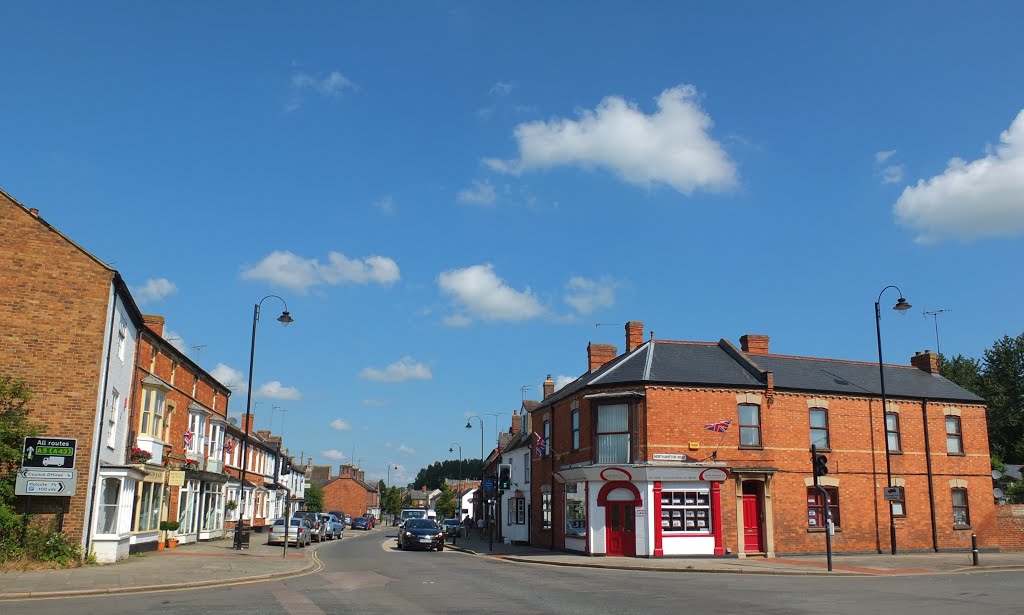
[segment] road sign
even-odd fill
[[[901,487],[886,487],[884,491],[884,499],[887,501],[898,501],[903,500]]]
[[[63,471],[47,470],[20,469],[16,477],[15,495],[60,496],[76,496],[77,469]]]
[[[22,468],[41,468],[70,469],[74,468],[77,439],[54,437],[26,437],[24,442]]]

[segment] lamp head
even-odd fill
[[[452,447],[450,447],[449,450],[450,453],[453,453],[454,451]]]
[[[470,421],[467,421],[467,423],[465,427],[467,429],[472,429],[472,426]]]
[[[286,326],[295,321],[290,315],[289,311],[285,310],[277,320],[282,323],[282,325]]]
[[[901,296],[898,300],[896,304],[893,309],[897,311],[905,311],[911,308],[912,306],[905,298]]]

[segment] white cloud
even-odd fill
[[[608,280],[603,280],[599,282],[580,277],[572,277],[567,284],[568,290],[563,300],[582,314],[590,314],[598,308],[613,306],[615,302],[614,283]]]
[[[503,82],[499,81],[492,86],[489,91],[489,95],[494,95],[505,96],[511,93],[515,86],[509,82]]]
[[[283,386],[279,381],[270,381],[259,387],[254,396],[276,399],[293,400],[298,400],[302,398],[300,391],[296,388]]]
[[[410,455],[414,453],[415,453],[415,449],[412,448],[403,444],[398,448],[398,452],[399,452],[406,455]]]
[[[875,157],[876,163],[883,164],[896,154],[896,150],[888,150],[876,152]]]
[[[246,378],[244,374],[238,370],[232,368],[222,363],[218,363],[210,373],[217,381],[230,389],[240,390],[244,390],[246,383]]]
[[[457,193],[456,198],[457,202],[462,203],[478,205],[492,205],[496,199],[496,191],[489,181],[485,180],[472,180],[473,188],[467,188],[462,190]]]
[[[970,163],[956,157],[950,160],[944,173],[906,188],[894,205],[894,214],[900,223],[919,232],[917,242],[926,243],[946,238],[969,240],[987,236],[1009,236],[1024,233],[1024,126],[1024,109],[1016,117],[1007,130],[1001,133],[999,145],[990,149],[989,154]]]
[[[881,172],[882,182],[885,184],[891,184],[902,183],[904,176],[904,165],[888,165]]]
[[[571,383],[577,379],[577,376],[558,375],[554,378],[556,391]]]
[[[363,259],[349,259],[342,254],[333,251],[328,254],[328,263],[322,264],[315,258],[306,259],[287,251],[274,251],[255,266],[244,269],[241,274],[243,279],[262,280],[300,292],[305,293],[309,288],[323,284],[334,286],[347,283],[360,284],[376,283],[389,286],[401,278],[397,264],[390,258],[379,256],[370,256]]]
[[[424,364],[415,362],[411,356],[405,356],[381,370],[373,368],[364,368],[359,376],[366,380],[386,382],[400,382],[410,380],[430,380],[432,376],[430,369]]]
[[[176,293],[178,289],[174,283],[165,278],[148,279],[142,287],[134,287],[131,289],[138,303],[142,304],[161,300],[172,294]]]
[[[438,284],[442,292],[452,297],[460,310],[489,321],[507,320],[512,321],[524,320],[542,315],[545,311],[538,299],[529,288],[523,291],[517,291],[506,284],[504,280],[495,275],[491,264],[484,264],[440,273]],[[455,324],[462,322],[456,316],[448,318]]]
[[[352,426],[348,423],[339,418],[337,418],[330,423],[330,427],[335,430],[342,431],[352,431]]]
[[[302,72],[298,72],[292,75],[291,84],[292,94],[285,103],[284,111],[289,112],[297,110],[305,103],[307,92],[314,92],[325,98],[332,99],[340,99],[347,90],[357,91],[358,86],[338,71],[333,71],[322,77],[315,76]]]
[[[384,215],[394,215],[395,209],[393,198],[390,196],[384,196],[374,202],[373,207],[380,213]]]
[[[322,451],[321,455],[326,458],[333,460],[338,461],[344,460],[346,458],[345,454],[340,451],[336,449],[329,449],[331,450]]]
[[[498,172],[518,174],[530,170],[569,165],[606,168],[628,182],[639,185],[665,184],[686,195],[697,189],[724,190],[737,185],[737,170],[720,143],[708,134],[714,123],[698,104],[699,92],[692,85],[681,85],[662,92],[656,99],[658,111],[650,115],[644,114],[636,105],[616,96],[605,97],[594,111],[581,109],[578,120],[560,119],[524,123],[516,127],[514,134],[519,146],[519,160],[484,159],[485,164]]]

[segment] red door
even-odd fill
[[[743,494],[744,543],[744,551],[749,553],[752,552],[764,552],[762,539],[761,522],[761,503],[758,494]]]
[[[634,557],[636,553],[635,522],[635,512],[633,506],[622,502],[612,502],[606,503],[606,553],[610,556],[621,556]]]

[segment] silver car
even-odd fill
[[[344,536],[344,523],[336,515],[330,514],[322,514],[321,516],[324,520],[326,527],[326,536],[328,540],[336,539],[341,540]]]
[[[303,547],[311,544],[312,535],[312,531],[309,524],[305,519],[297,517],[293,517],[288,528],[287,541],[289,545],[293,544],[297,547]],[[283,544],[286,539],[284,519],[276,519],[270,529],[267,544]]]

